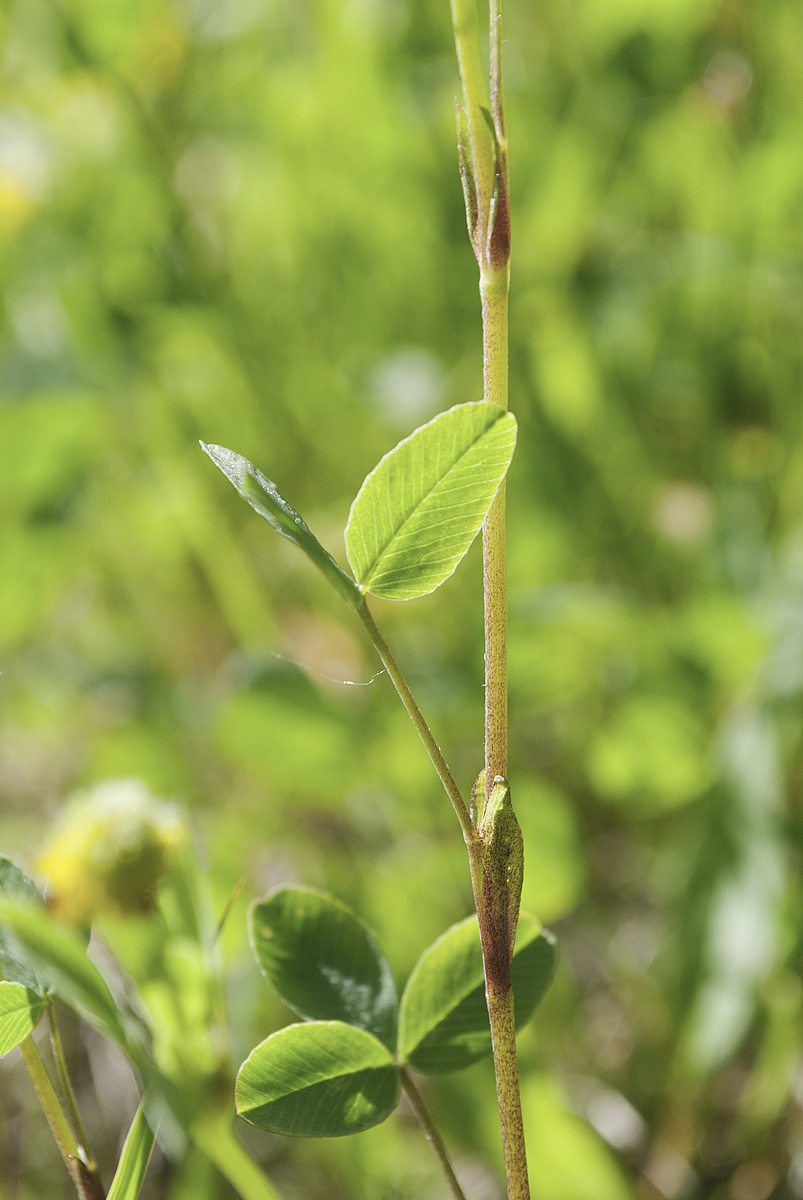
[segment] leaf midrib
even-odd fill
[[[439,479],[419,502],[413,511],[408,515],[376,557],[373,566],[359,585],[366,590],[377,573],[377,568],[382,558],[388,554],[393,544],[401,535],[405,527],[423,506],[432,494],[465,457],[473,450],[479,441],[490,432],[498,422],[500,418],[506,415],[505,410],[500,409],[499,414],[471,443],[455,461],[444,476]],[[361,538],[365,549],[365,542],[361,531]]]

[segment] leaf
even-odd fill
[[[36,1026],[41,1016],[43,1008],[42,999],[36,992],[26,988],[19,983],[2,981],[0,985],[0,1057],[14,1048],[27,1037]]]
[[[413,971],[402,998],[400,1013],[399,1058],[424,1074],[445,1074],[460,1070],[491,1054],[492,1050],[485,994],[482,953],[476,916],[453,926],[424,953]],[[512,968],[517,1030],[528,1021],[545,993],[553,975],[556,958],[554,939],[530,916],[522,913],[519,919]]]
[[[272,1132],[307,1137],[339,1137],[361,1132],[383,1121],[397,1105],[400,1091],[399,1072],[388,1049],[369,1033],[340,1022],[315,1022],[288,1026],[259,1044],[239,1069],[236,1087],[236,1111],[251,1123]]]
[[[483,402],[458,405],[418,429],[386,455],[365,480],[351,508],[346,531],[346,545],[349,562],[362,591],[390,599],[409,599],[431,592],[452,574],[479,530],[510,463],[516,440],[516,418],[493,404]]]
[[[0,977],[35,991],[41,991],[40,984],[23,948],[11,929],[0,926]],[[37,888],[31,879],[8,858],[0,857],[0,899],[5,898],[22,904],[39,905],[41,901]]]
[[[245,458],[223,447],[200,442],[201,447],[247,502],[282,536],[290,540],[308,556],[340,594],[352,607],[359,608],[362,603],[362,597],[354,582],[317,540],[299,514],[281,495],[273,482],[269,480]]]
[[[124,1144],[107,1200],[138,1200],[143,1184],[154,1142],[154,1135],[145,1117],[145,1099],[142,1100],[136,1112]]]
[[[86,943],[81,934],[52,917],[45,909],[19,905],[0,898],[0,922],[9,924],[29,955],[45,990],[52,991],[64,1004],[119,1044],[130,1057],[154,1094],[158,1095],[181,1122],[186,1123],[194,1099],[161,1072],[146,1051],[144,1030],[130,1010],[119,1010],[104,977],[87,955]]]
[[[249,911],[249,936],[257,961],[284,1001],[300,1016],[308,1020],[338,1020],[370,1032],[392,1050],[396,1042],[397,996],[392,971],[373,933],[345,906],[325,894],[310,889],[278,888],[263,900],[254,902]]]
[[[74,930],[59,923],[44,910],[0,900],[0,920],[9,925],[29,953],[38,975],[68,1007],[81,1009],[81,1013],[128,1049],[129,1039],[108,986],[97,968],[88,958],[84,941]]]

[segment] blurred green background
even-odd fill
[[[340,561],[347,508],[365,474],[395,441],[442,407],[481,397],[479,306],[457,175],[453,107],[457,86],[447,0],[7,0],[0,9],[0,668],[0,850],[27,865],[74,788],[131,775],[186,805],[221,909],[241,873],[248,879],[227,931],[235,1060],[290,1017],[260,981],[244,936],[245,901],[282,881],[325,887],[354,907],[381,937],[402,983],[422,949],[472,905],[458,825],[385,676],[362,688],[379,666],[350,613],[308,564],[247,508],[197,447],[199,437],[241,451],[269,474]],[[508,0],[505,50],[514,232],[510,393],[521,436],[509,479],[511,782],[527,844],[524,905],[558,933],[562,957],[556,984],[520,1043],[534,1200],[803,1197],[803,1016],[800,851],[803,840],[803,422],[803,11],[790,0]],[[476,546],[441,592],[415,603],[374,608],[464,788],[482,765],[481,567]],[[243,1132],[288,1200],[437,1200],[447,1194],[420,1134],[406,1113],[349,1142],[294,1142]],[[71,1189],[15,1054],[0,1066],[0,1193],[19,1200],[68,1197]],[[491,1067],[426,1086],[472,1200],[500,1198],[500,1158]],[[107,1171],[135,1101],[131,1076],[98,1036],[69,1024],[68,1041],[92,1135]],[[232,1196],[217,1178],[181,1176],[157,1153],[148,1195],[183,1200]]]

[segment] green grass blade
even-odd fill
[[[516,418],[493,404],[483,402],[458,405],[421,427],[391,450],[366,478],[352,506],[345,534],[348,560],[363,592],[390,599],[410,599],[433,591],[452,574],[478,532],[511,461],[516,439]]]
[[[144,1098],[138,1108],[125,1141],[107,1200],[137,1200],[143,1185],[154,1142],[154,1134],[145,1117]]]

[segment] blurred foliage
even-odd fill
[[[29,863],[70,791],[127,776],[190,805],[219,913],[243,871],[249,880],[224,929],[236,1061],[289,1016],[262,988],[245,941],[244,902],[279,881],[325,887],[360,912],[404,971],[448,924],[471,911],[464,851],[449,807],[385,677],[361,688],[377,667],[349,612],[303,560],[245,507],[198,449],[197,438],[234,447],[270,475],[340,562],[347,507],[365,474],[395,441],[442,406],[480,397],[479,308],[453,149],[455,74],[447,0],[7,0],[0,10],[0,388],[0,851]],[[554,926],[564,954],[555,985],[521,1043],[534,1191],[539,1200],[803,1196],[803,1046],[799,861],[803,830],[803,442],[799,398],[803,365],[803,16],[794,0],[509,0],[505,42],[514,226],[511,398],[521,434],[510,477],[511,780],[527,842],[526,906]],[[440,593],[411,605],[376,604],[376,611],[463,786],[480,769],[482,721],[481,603],[476,549]],[[286,1197],[364,1200],[442,1195],[435,1166],[408,1114],[353,1140],[323,1144],[265,1138],[253,1147]],[[0,1073],[0,1193],[24,1200],[68,1196],[69,1185],[19,1064],[11,1055]],[[484,1063],[428,1091],[473,1199],[501,1194],[492,1076]],[[110,1047],[72,1023],[66,1037],[92,1136],[107,1172],[135,1102],[130,1078]],[[149,1197],[205,1200],[230,1194],[198,1154],[177,1165],[155,1156]]]

